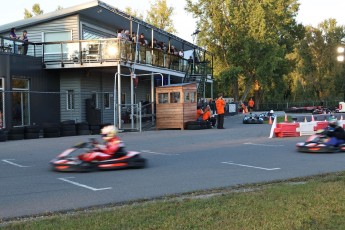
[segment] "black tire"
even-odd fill
[[[0,134],[0,142],[4,142],[7,141],[7,135],[5,134]]]
[[[188,125],[187,128],[189,130],[200,130],[201,128],[201,126],[199,125]]]
[[[88,130],[77,130],[77,135],[90,135],[90,131]]]
[[[73,131],[61,131],[61,136],[76,136],[76,134],[77,134],[75,130]]]
[[[9,134],[24,134],[24,127],[14,127],[9,130]]]
[[[23,140],[24,138],[24,133],[20,134],[16,134],[10,133],[8,135],[8,140]]]
[[[40,127],[38,126],[26,126],[24,132],[25,133],[39,133],[40,129]]]
[[[97,129],[91,129],[90,131],[91,135],[96,135],[100,134],[101,130],[99,128]]]
[[[61,130],[62,132],[67,131],[76,131],[76,125],[74,124],[64,124],[61,126]]]
[[[77,123],[76,125],[76,129],[79,130],[89,130],[89,124],[85,122],[81,122],[83,123]]]
[[[61,124],[64,125],[74,125],[75,123],[75,121],[73,120],[64,120],[66,121],[62,121]]]
[[[27,139],[38,139],[39,137],[39,133],[37,132],[33,133],[24,133],[24,138]]]
[[[60,131],[60,127],[45,127],[47,128],[43,128],[43,132],[46,133],[59,133]]]
[[[46,138],[51,138],[60,137],[60,132],[46,132],[48,133],[43,133],[43,137]]]

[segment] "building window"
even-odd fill
[[[104,93],[103,101],[104,105],[105,110],[106,109],[110,109],[110,93]]]
[[[30,123],[30,106],[29,85],[29,80],[27,79],[15,78],[14,75],[11,82],[12,86],[12,94],[11,92],[12,98],[12,125],[15,126],[20,126],[29,125]]]
[[[121,104],[126,104],[126,95],[127,94],[123,93],[121,95]]]
[[[68,41],[72,40],[72,31],[59,31],[57,32],[43,32],[43,39],[42,37],[43,42],[59,42]],[[62,48],[60,44],[47,44],[45,45],[44,46],[44,52],[45,54],[50,53],[61,53],[61,48],[63,53],[68,53],[67,46],[67,44],[64,44],[63,43]]]
[[[75,108],[75,95],[74,90],[67,90],[67,110],[74,110]]]

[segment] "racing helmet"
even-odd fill
[[[101,133],[103,140],[110,140],[110,139],[115,137],[117,135],[118,131],[116,127],[112,125],[108,125],[110,126],[104,126],[106,127],[102,128]]]
[[[328,119],[328,123],[330,127],[334,127],[338,126],[338,121],[336,117],[334,116],[330,116]]]

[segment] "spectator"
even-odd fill
[[[212,127],[214,127],[216,122],[216,120],[211,114],[211,110],[209,105],[207,105],[204,109],[203,120],[206,121],[207,121],[211,122]]]
[[[203,119],[203,115],[204,113],[200,106],[197,107],[196,120],[198,121],[202,121]]]
[[[25,29],[23,32],[22,40],[24,41],[23,45],[23,49],[22,53],[23,55],[27,55],[28,47],[28,41],[27,32]]]
[[[122,29],[118,29],[118,33],[117,38],[122,39],[124,38],[124,30]]]
[[[125,30],[124,35],[124,37],[122,37],[128,41],[129,41],[133,40],[131,38],[131,34],[130,36],[129,30]]]
[[[211,99],[209,101],[209,105],[212,112],[214,115],[216,112],[216,107],[215,100]]]
[[[9,37],[13,39],[20,39],[20,36],[17,36],[15,32],[17,30],[15,28],[11,28],[10,32]]]
[[[223,98],[223,96],[220,92],[218,99],[216,101],[216,107],[218,116],[217,117],[217,128],[220,129],[224,129],[223,125],[224,123],[224,112],[225,102]]]
[[[143,33],[141,33],[138,41],[140,44],[140,45],[145,46],[146,46],[146,44],[145,37]]]
[[[252,112],[254,107],[254,103],[255,104],[253,99],[251,97],[248,103],[249,111],[250,112]]]
[[[182,59],[184,57],[184,53],[183,49],[181,49],[178,54]]]

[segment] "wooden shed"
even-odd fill
[[[156,88],[156,129],[169,129],[178,128],[182,130],[184,129],[185,122],[192,121],[196,121],[197,101],[197,88],[196,83],[183,83],[179,84],[175,84],[157,87]]]

